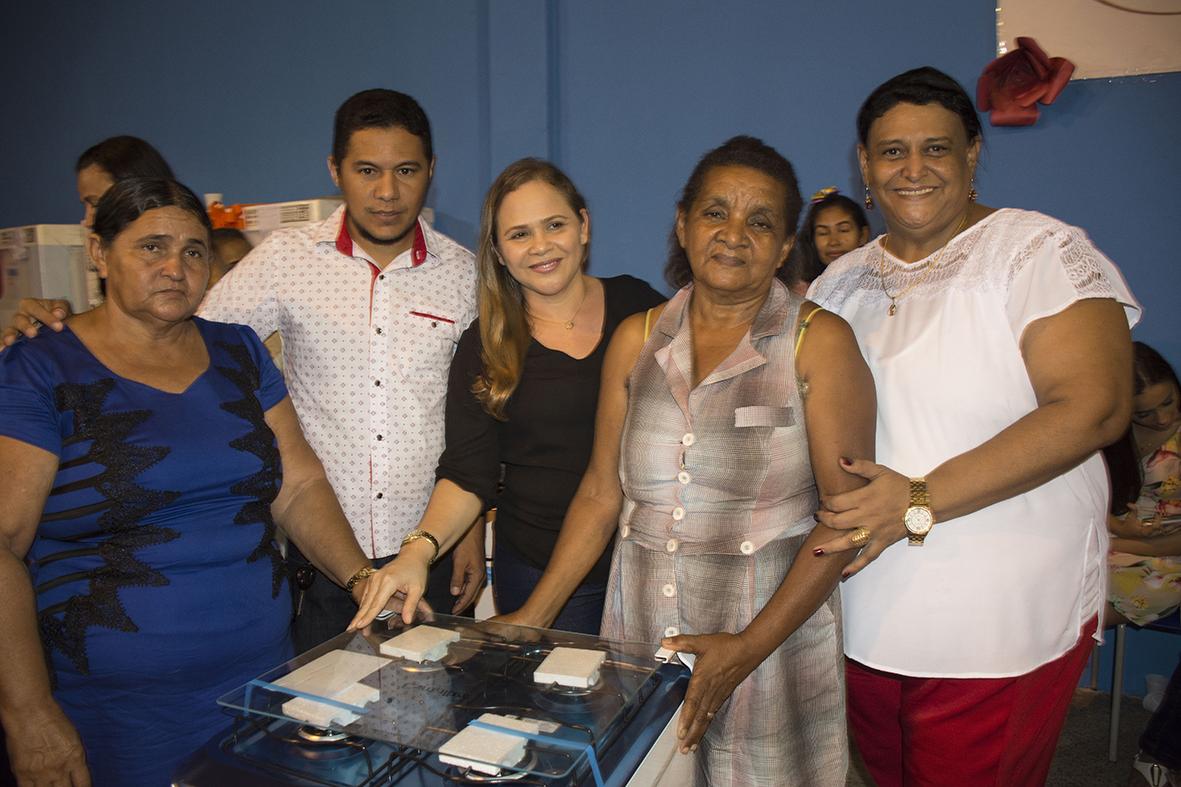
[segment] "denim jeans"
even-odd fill
[[[493,565],[493,586],[495,605],[499,615],[515,611],[524,604],[542,576],[543,570],[534,567],[498,539],[494,548]],[[595,635],[599,633],[604,604],[606,585],[601,582],[585,582],[576,589],[551,626],[555,629]]]

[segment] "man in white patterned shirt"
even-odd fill
[[[307,227],[276,231],[249,254],[209,292],[198,314],[204,318],[249,325],[263,338],[278,330],[283,340],[287,385],[309,443],[318,455],[363,550],[380,565],[397,553],[403,537],[417,525],[433,487],[435,466],[444,444],[444,402],[450,361],[459,336],[476,315],[473,254],[426,224],[420,217],[435,164],[428,118],[413,97],[379,88],[351,96],[337,111],[329,170],[345,202],[329,219]],[[297,593],[294,639],[299,653],[344,630],[357,610],[349,594],[307,566],[296,574],[309,587]],[[483,529],[479,527],[432,571],[429,604],[442,611],[467,606],[484,580]],[[20,310],[35,318],[37,304],[25,301]]]

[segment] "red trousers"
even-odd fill
[[[928,785],[956,785],[960,787],[1021,787],[1044,784],[1077,680],[1091,652],[1096,619],[1086,624],[1077,644],[1063,656],[1027,674],[1010,678],[974,679],[916,678],[878,671],[850,659],[846,661],[849,720],[858,749],[878,787],[916,787]]]

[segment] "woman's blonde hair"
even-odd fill
[[[504,197],[530,182],[540,180],[552,186],[562,194],[580,222],[586,206],[584,199],[567,175],[550,162],[535,158],[523,158],[508,166],[491,185],[483,204],[477,254],[479,319],[483,369],[473,384],[472,391],[487,412],[499,420],[506,420],[505,409],[521,378],[526,353],[531,337],[521,286],[500,262],[496,241],[498,233],[496,218]],[[584,268],[589,257],[589,247],[582,263]]]

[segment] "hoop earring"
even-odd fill
[[[977,201],[978,197],[978,193],[975,187],[974,182],[974,176],[970,182],[970,186],[968,196],[969,201],[973,203]]]
[[[874,210],[874,202],[867,183],[864,187],[864,203],[866,210]]]

